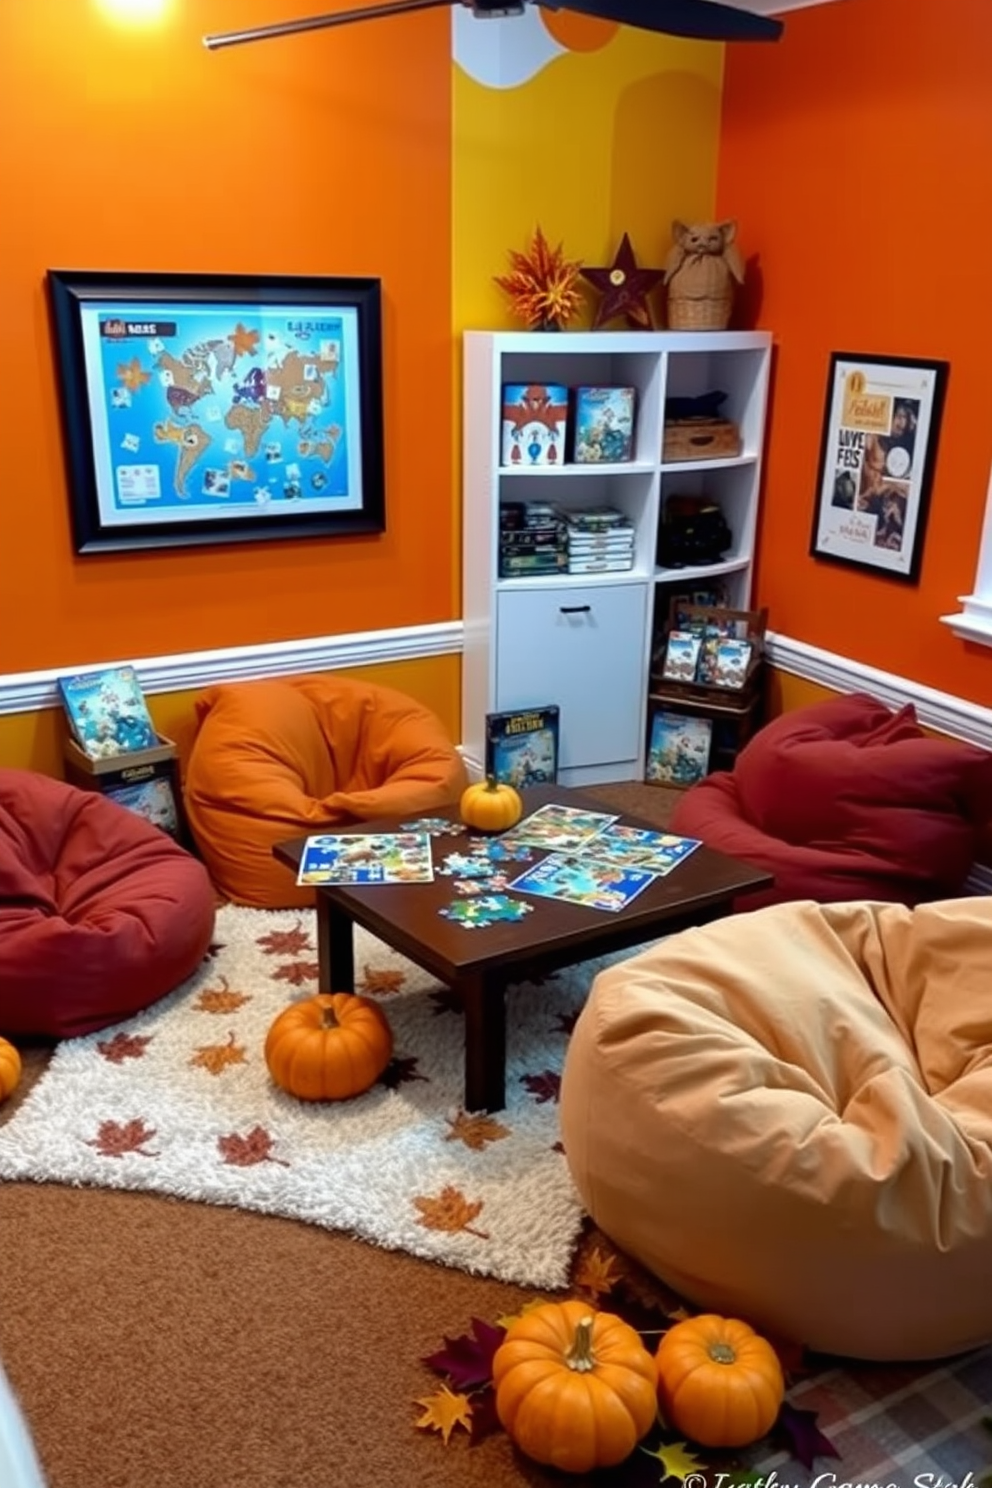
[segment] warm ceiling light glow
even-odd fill
[[[172,0],[96,0],[97,7],[109,20],[125,25],[153,25],[164,20],[172,4]]]

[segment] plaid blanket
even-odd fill
[[[992,1464],[992,1433],[982,1421],[992,1415],[992,1347],[932,1364],[855,1364],[848,1361],[813,1374],[791,1385],[787,1398],[798,1410],[816,1412],[816,1426],[839,1453],[836,1459],[820,1454],[809,1467],[788,1451],[769,1453],[765,1442],[743,1455],[750,1469],[767,1476],[774,1470],[771,1488],[885,1488],[977,1488]]]

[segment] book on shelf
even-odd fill
[[[702,646],[702,635],[686,631],[670,631],[667,638],[663,671],[664,679],[677,681],[692,682],[695,678]]]
[[[718,641],[713,665],[712,680],[714,685],[728,688],[742,689],[746,681],[752,653],[752,643],[747,640],[723,638]]]
[[[619,463],[631,461],[633,454],[636,388],[621,386],[580,386],[573,390],[575,430],[574,445],[574,459],[576,463]]]
[[[85,754],[92,759],[108,758],[154,747],[159,741],[133,665],[124,665],[58,677],[58,684],[67,720],[73,736]]]
[[[504,384],[502,391],[502,425],[501,456],[503,465],[518,468],[546,467],[564,463],[568,416],[568,389],[562,384]]]
[[[653,715],[646,769],[646,780],[650,783],[686,787],[702,779],[708,772],[712,735],[712,722],[709,718],[693,717],[667,711],[658,711]]]
[[[126,809],[158,827],[178,841],[180,834],[179,816],[171,782],[168,778],[157,777],[130,784],[110,788],[103,794]]]
[[[485,773],[500,782],[522,789],[535,784],[557,783],[560,713],[558,705],[549,704],[534,709],[487,713],[485,736]]]

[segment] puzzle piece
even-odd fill
[[[487,894],[476,898],[462,899],[440,909],[439,914],[466,929],[484,928],[498,921],[518,921],[533,910],[533,906],[518,900],[513,900],[502,894]]]
[[[461,835],[465,830],[463,826],[446,818],[432,817],[428,817],[400,824],[403,831],[418,831],[427,832],[430,836]]]
[[[452,886],[455,892],[463,896],[476,896],[504,891],[508,887],[509,877],[506,873],[494,873],[490,878],[460,879],[455,881]]]
[[[492,877],[497,871],[488,858],[455,853],[446,856],[443,864],[436,870],[439,875],[454,876],[466,879],[487,879]]]
[[[485,858],[492,862],[521,861],[530,860],[534,855],[534,849],[526,844],[505,843],[497,839],[471,837],[468,842],[472,856]]]

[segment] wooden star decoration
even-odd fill
[[[580,269],[581,276],[601,292],[602,296],[597,309],[592,328],[596,329],[610,320],[625,316],[629,326],[639,329],[653,330],[653,320],[647,296],[663,279],[665,270],[638,268],[629,235],[625,232],[612,266]]]

